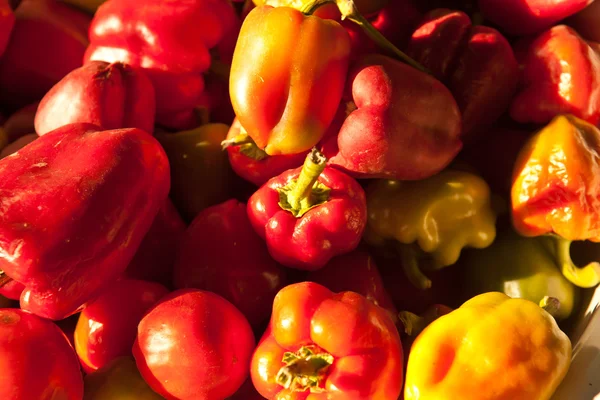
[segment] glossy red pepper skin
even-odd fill
[[[84,53],[88,44],[87,33],[90,21],[89,16],[62,3],[54,0],[22,0],[15,11],[16,21],[6,50],[0,61],[0,102],[11,110],[16,110],[42,98],[46,92],[72,70],[81,66]]]
[[[75,348],[83,369],[88,373],[95,371],[121,356],[131,355],[131,350],[137,335],[137,327],[145,313],[161,299],[169,293],[168,289],[160,284],[138,280],[122,280],[115,283],[92,302],[81,312],[74,334]]]
[[[182,2],[175,0],[109,0],[100,7],[96,13],[90,29],[90,45],[85,54],[85,61],[96,60],[111,62],[124,62],[131,65],[144,68],[155,87],[157,104],[157,123],[176,129],[189,129],[195,120],[193,109],[200,101],[204,86],[203,74],[209,69],[211,62],[210,49],[216,49],[219,53],[219,57],[223,62],[230,63],[239,24],[238,18],[231,4],[225,0],[197,0]]]
[[[199,290],[186,289],[176,291],[165,297],[144,316],[138,327],[138,335],[132,351],[137,365],[143,378],[155,392],[168,399],[193,400],[220,400],[234,394],[242,385],[248,376],[248,369],[255,341],[250,325],[241,313],[233,305],[214,293]]]
[[[409,55],[433,72],[434,76],[446,84],[454,96],[461,112],[463,123],[463,136],[469,136],[476,130],[480,130],[493,124],[508,108],[516,89],[519,77],[518,64],[510,44],[501,33],[492,28],[484,26],[472,26],[471,20],[464,12],[447,9],[436,9],[426,14],[413,34],[407,49]]]
[[[522,73],[520,88],[511,105],[510,114],[515,121],[525,123],[545,124],[559,114],[572,114],[593,124],[600,123],[600,55],[571,28],[564,25],[558,25],[544,32],[531,41],[525,39],[516,45],[518,58],[522,66]]]
[[[136,279],[159,283],[171,288],[173,285],[173,270],[175,262],[175,255],[183,237],[187,227],[181,216],[169,198],[160,209],[133,258],[124,273],[125,278]]]
[[[167,158],[159,143],[145,132],[135,129],[104,131],[91,124],[72,124],[58,129],[43,136],[11,156],[0,160],[0,190],[3,200],[3,211],[0,216],[0,270],[14,280],[27,286],[21,297],[21,308],[51,319],[62,319],[74,313],[124,271],[168,194],[169,184],[169,168]]]
[[[350,292],[334,293],[323,286],[312,282],[304,282],[288,286],[280,291],[274,302],[271,323],[258,345],[252,358],[251,375],[255,387],[265,399],[298,399],[397,400],[402,386],[402,349],[399,335],[390,317],[385,311],[357,293]],[[331,365],[325,370],[315,371],[318,382],[314,391],[295,391],[292,387],[284,388],[277,377],[286,364],[283,360],[285,352],[297,352],[302,346],[314,346],[316,352],[332,355]]]
[[[392,178],[405,180],[422,179],[437,173],[450,163],[462,147],[461,136],[461,117],[458,107],[449,90],[438,80],[405,64],[382,55],[375,55],[364,58],[349,78],[347,91],[351,93],[357,109],[348,115],[338,135],[338,154],[330,159],[331,164],[341,168],[355,177],[368,178]]]
[[[253,229],[247,216],[245,204],[232,199],[218,205],[207,208],[197,215],[181,241],[174,273],[174,280],[176,288],[195,288],[210,291],[222,296],[240,310],[255,329],[267,320],[271,311],[272,302],[276,294],[286,284],[286,275],[284,269],[271,258],[264,242]]]
[[[354,250],[359,244],[366,222],[366,202],[364,190],[354,179],[342,172],[326,166],[317,181],[329,188],[330,192],[327,201],[314,207],[305,214],[297,218],[292,213],[281,208],[279,204],[279,191],[299,176],[302,168],[287,171],[269,181],[255,192],[248,201],[247,210],[250,221],[256,232],[266,241],[269,252],[274,259],[285,266],[305,270],[314,270],[324,267],[332,257]]]
[[[351,291],[360,294],[387,311],[394,322],[397,322],[397,311],[385,287],[377,266],[373,257],[366,250],[358,249],[349,253],[332,258],[327,265],[319,270],[310,272],[307,276],[306,280],[320,284],[335,292]]]
[[[132,128],[138,128],[152,135],[154,129],[155,105],[154,89],[150,81],[142,70],[122,63],[114,63],[110,64],[99,61],[94,61],[69,73],[48,92],[41,101],[37,110],[35,118],[35,129],[38,135],[42,135],[60,127],[72,123],[89,123],[97,125],[105,129]]]
[[[4,372],[0,377],[0,398],[7,400],[53,400],[57,399],[74,400],[81,400],[83,396],[83,379],[75,353],[62,331],[52,322],[18,309],[0,309],[0,366]]]
[[[270,156],[256,148],[261,154],[262,159],[257,159],[245,154],[243,146],[230,146],[226,148],[231,166],[235,173],[244,179],[258,186],[262,185],[275,176],[279,175],[287,170],[301,166],[307,154],[307,152],[297,154]],[[243,129],[237,117],[231,126],[226,139],[232,139],[242,133]]]
[[[0,288],[0,294],[10,299],[15,300],[19,300],[23,291],[26,287],[21,283],[14,281],[12,281]]]
[[[479,7],[481,12],[488,20],[501,27],[503,31],[513,35],[526,35],[540,32],[550,27],[557,22],[570,16],[583,9],[594,0],[553,0],[549,1],[531,0],[479,0]]]

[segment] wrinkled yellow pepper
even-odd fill
[[[463,304],[460,308],[434,321],[416,339],[409,354],[405,390],[405,400],[549,400],[566,374],[570,365],[572,349],[569,339],[559,328],[553,317],[537,304],[524,299],[512,299],[502,293],[492,292],[477,296]]]

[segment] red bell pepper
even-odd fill
[[[593,0],[479,0],[479,7],[485,18],[499,26],[508,33],[515,35],[525,35],[537,33],[550,27],[557,22],[570,16],[585,8],[585,7],[593,2]]]
[[[10,299],[15,300],[19,300],[23,291],[26,287],[22,284],[13,280],[0,287],[0,294]]]
[[[169,168],[167,158],[159,143],[151,136],[141,130],[131,129],[104,131],[91,124],[71,124],[46,134],[11,156],[0,160],[0,191],[2,195],[0,219],[0,268],[2,281],[12,278],[26,287],[21,296],[21,308],[50,319],[62,319],[74,313],[124,271],[168,194],[169,182]]]
[[[36,133],[30,134],[20,137],[16,140],[4,148],[0,152],[0,159],[8,156],[14,153],[27,145],[39,137]]]
[[[83,379],[75,352],[62,332],[54,323],[18,309],[0,309],[0,364],[4,371],[1,379],[0,396],[3,400],[48,400],[52,399],[79,400],[83,399]]]
[[[248,219],[245,204],[232,199],[204,210],[197,215],[181,242],[174,273],[174,280],[176,288],[194,288],[208,290],[222,296],[240,310],[255,329],[267,320],[271,311],[272,302],[276,294],[286,283],[285,270],[271,258],[265,244],[254,231]]]
[[[474,130],[480,130],[491,125],[507,110],[518,83],[519,74],[518,65],[511,46],[501,33],[492,28],[483,26],[472,26],[471,20],[464,12],[445,9],[437,9],[428,13],[413,34],[406,53],[434,73],[434,76],[446,84],[456,99],[463,118],[463,136],[472,135]]]
[[[3,55],[6,49],[13,29],[15,24],[15,16],[9,0],[0,0],[0,57]]]
[[[355,251],[333,258],[325,267],[317,271],[312,271],[307,275],[306,280],[320,284],[335,292],[350,291],[355,292],[365,297],[388,312],[393,321],[397,323],[397,311],[385,287],[377,266],[373,257],[367,252],[363,250],[355,250]]]
[[[204,87],[203,73],[209,70],[211,63],[211,49],[217,50],[219,59],[226,63],[230,62],[239,26],[239,22],[231,3],[226,0],[195,0],[182,2],[177,0],[109,0],[97,10],[90,29],[90,45],[85,54],[85,61],[97,60],[109,62],[124,62],[133,66],[142,67],[152,81],[156,90],[157,110],[157,123],[176,129],[189,129],[195,127],[194,107],[199,104]]]
[[[163,297],[169,293],[168,289],[157,283],[135,280],[122,280],[117,282],[91,303],[81,312],[75,329],[74,338],[75,349],[85,373],[89,373],[101,368],[120,356],[131,355],[131,350],[137,335],[137,327],[145,313]]]
[[[266,241],[271,256],[277,261],[286,266],[306,270],[314,270],[324,267],[332,257],[349,252],[358,246],[366,223],[366,201],[364,191],[358,183],[346,174],[326,166],[326,159],[319,151],[313,150],[307,157],[303,167],[288,171],[270,180],[251,196],[248,202],[248,215],[255,230]]]
[[[255,344],[255,340],[250,326],[239,310],[226,300],[214,293],[198,290],[187,289],[175,291],[161,300],[142,319],[138,327],[138,335],[132,350],[138,367],[143,378],[155,392],[169,399],[222,400],[234,394],[242,385],[248,376],[248,368]]]
[[[339,153],[330,159],[330,163],[343,169],[354,176],[365,178],[380,178],[387,177],[405,180],[422,179],[437,173],[449,164],[462,147],[460,136],[461,130],[461,116],[456,103],[448,89],[434,78],[412,67],[382,55],[374,55],[365,58],[355,69],[348,83],[357,109],[348,115],[339,133],[338,140]]]
[[[152,135],[154,129],[155,103],[154,90],[151,83],[142,70],[122,63],[109,64],[101,61],[94,61],[71,72],[66,76],[49,91],[40,102],[35,118],[35,129],[39,136],[65,125],[72,123],[91,123],[106,129],[131,128],[138,128]]]
[[[272,178],[284,172],[289,169],[296,168],[302,164],[308,152],[295,154],[270,156],[260,149],[249,136],[236,117],[227,135],[227,140],[222,144],[226,148],[231,166],[235,173],[244,179],[258,186],[262,185]]]
[[[175,255],[183,237],[186,229],[186,225],[181,216],[170,199],[167,199],[156,216],[149,230],[146,234],[132,260],[124,273],[124,276],[131,279],[136,279],[160,283],[169,288],[173,286],[173,270],[175,262]]]
[[[353,400],[398,399],[403,381],[402,369],[403,356],[399,335],[391,319],[385,311],[357,293],[351,292],[334,293],[321,285],[311,282],[306,282],[288,286],[280,291],[274,301],[271,322],[253,355],[251,367],[251,377],[256,388],[262,396],[268,399],[297,399],[324,398]]]
[[[87,33],[90,21],[89,16],[56,0],[22,0],[15,11],[16,21],[6,50],[0,61],[0,102],[13,111],[41,99],[48,90],[72,70],[81,66],[84,53],[88,44]]]
[[[593,124],[600,123],[600,55],[571,28],[564,25],[558,25],[542,33],[533,40],[524,39],[516,45],[517,53],[522,69],[521,86],[511,105],[510,114],[514,120],[523,123],[545,124],[559,114],[570,113]]]

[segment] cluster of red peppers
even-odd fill
[[[572,343],[562,331],[579,309],[582,290],[600,285],[600,11],[600,0],[375,0],[21,0],[0,0],[0,307],[0,363],[7,373],[0,377],[1,400],[159,399],[429,400],[448,398],[549,400],[569,370]]]

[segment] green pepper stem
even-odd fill
[[[424,330],[426,326],[426,322],[424,318],[413,313],[407,311],[403,311],[398,314],[398,317],[402,324],[403,324],[405,333],[409,336],[417,336]]]
[[[255,143],[251,137],[246,133],[241,133],[230,139],[222,140],[221,145],[223,150],[227,149],[229,147],[239,146],[247,144],[251,144],[255,145]]]
[[[570,282],[579,287],[586,288],[591,288],[597,286],[600,282],[600,263],[596,262],[591,262],[582,267],[578,267],[573,263],[570,252],[571,241],[558,236],[553,236],[551,238],[554,249],[553,253],[555,254],[557,263],[563,274]]]
[[[334,357],[329,354],[322,351],[316,346],[303,346],[296,353],[288,352],[285,353],[282,360],[286,365],[281,368],[276,376],[276,383],[293,392],[303,392],[307,390],[314,392],[322,391],[321,385],[326,375],[327,370],[334,363]]]
[[[289,203],[293,209],[300,209],[302,200],[306,201],[309,206],[313,204],[311,200],[311,196],[313,188],[319,177],[324,170],[326,166],[327,159],[322,153],[315,148],[307,156],[299,176],[295,185],[288,196]]]
[[[342,19],[347,19],[356,24],[362,29],[369,38],[375,42],[378,46],[392,54],[401,61],[423,72],[430,74],[428,70],[420,64],[400,50],[375,28],[358,10],[353,0],[314,0],[304,4],[300,11],[307,15],[310,15],[323,5],[332,3],[336,4],[342,16]]]
[[[432,282],[421,270],[419,264],[419,257],[418,253],[413,245],[400,244],[399,242],[397,247],[400,257],[403,269],[407,277],[412,284],[419,289],[424,290],[431,288]]]
[[[0,270],[0,288],[1,288],[13,280],[11,278],[3,272],[5,271]]]
[[[539,302],[539,306],[542,308],[551,315],[556,318],[557,315],[560,309],[560,302],[557,298],[546,296]]]

